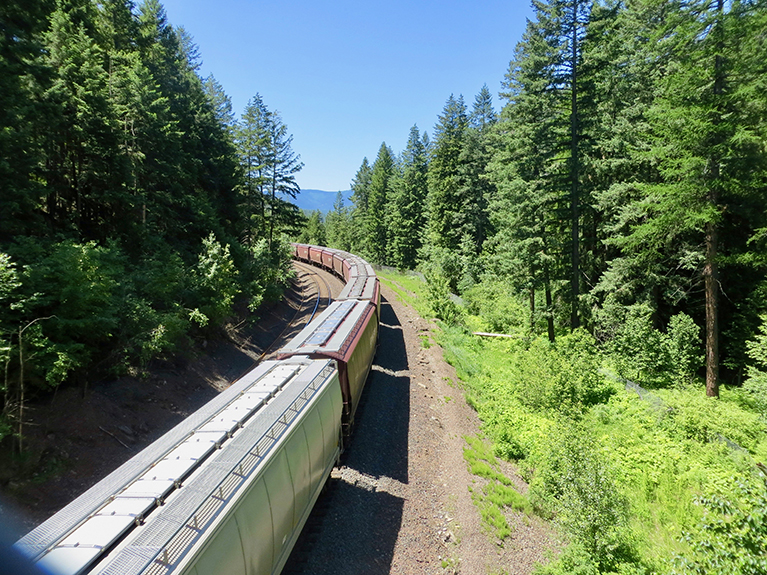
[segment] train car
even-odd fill
[[[336,361],[339,373],[339,381],[343,398],[343,415],[342,424],[345,435],[349,435],[354,422],[354,417],[376,350],[378,331],[378,317],[375,306],[368,301],[350,299],[334,302],[316,319],[309,324],[294,338],[277,352],[279,359],[304,355],[313,359],[328,358]]]
[[[346,281],[349,279],[351,268],[361,259],[356,256],[341,250],[336,250],[335,254],[333,270],[336,275]]]
[[[333,266],[334,256],[334,252],[336,251],[329,248],[323,247],[321,250],[321,259],[322,267],[331,272],[332,273],[334,268]]]
[[[299,260],[306,262],[310,262],[309,251],[310,246],[305,244],[299,244],[295,243],[291,245],[293,245],[294,249],[294,257]]]
[[[342,297],[278,352],[280,360],[263,363],[15,544],[16,548],[47,572],[65,575],[100,573],[111,575],[229,574],[280,573],[320,491],[341,454],[341,436],[349,434],[376,348],[379,320],[380,286],[373,270],[364,260],[347,252],[294,243],[294,258],[323,267],[348,281]]]
[[[347,300],[362,300],[369,301],[374,304],[377,314],[380,307],[380,283],[376,276],[358,276],[349,281],[336,299],[340,301]]]
[[[317,246],[309,246],[308,252],[309,254],[309,262],[321,267],[323,266],[323,260],[322,256],[324,248]]]
[[[49,572],[64,575],[87,573],[131,575],[197,574],[222,573],[237,575],[280,572],[324,484],[339,457],[343,400],[335,362],[297,357],[286,360],[265,362],[18,542],[15,546]]]

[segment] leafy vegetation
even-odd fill
[[[515,462],[530,484],[527,507],[554,521],[569,543],[557,560],[539,568],[539,573],[762,573],[765,548],[762,520],[767,487],[757,464],[767,456],[767,426],[753,393],[747,388],[723,386],[719,400],[705,396],[703,380],[669,362],[658,373],[663,385],[651,391],[621,382],[609,373],[626,352],[615,346],[601,346],[585,329],[559,335],[554,343],[530,330],[525,307],[496,291],[495,305],[481,306],[468,300],[459,324],[440,323],[434,337],[461,378],[466,398],[478,413],[490,446],[475,438],[468,438],[464,454],[472,473],[504,488],[473,486],[473,497],[490,532],[500,540],[507,532],[502,519],[505,506],[522,505],[519,494],[507,498],[508,483],[499,473],[495,457]],[[477,338],[466,327],[485,329],[493,321],[494,306],[515,311],[508,324],[513,338]],[[427,284],[382,271],[384,281],[394,286],[408,281],[407,302],[422,309],[431,298]],[[679,353],[678,346],[669,343],[663,354]],[[426,317],[436,317],[436,309],[425,309]],[[494,285],[493,279],[488,286],[478,286],[478,294]],[[689,320],[680,319],[680,331]]]
[[[3,369],[0,439],[14,434],[18,450],[23,447],[24,407],[29,398],[68,383],[86,387],[91,379],[143,368],[154,358],[189,352],[194,339],[213,337],[242,301],[254,311],[263,300],[277,298],[290,277],[289,249],[281,234],[294,232],[304,220],[290,200],[298,191],[294,176],[302,165],[291,149],[292,140],[282,119],[255,95],[240,123],[235,121],[230,101],[215,78],[199,78],[199,52],[186,32],[169,24],[160,1],[94,0],[7,1],[0,8],[0,188],[0,359]]]

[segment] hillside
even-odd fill
[[[332,210],[338,191],[331,192],[313,189],[302,189],[293,202],[302,210],[311,211],[318,210],[324,214]],[[345,206],[351,206],[352,190],[342,191]]]

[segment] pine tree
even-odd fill
[[[356,229],[363,229],[367,216],[368,210],[369,190],[372,174],[372,169],[368,161],[367,157],[365,157],[351,184],[352,194],[351,200],[354,205],[351,215],[352,221],[352,226]],[[357,236],[351,239],[350,251],[358,251],[363,248],[363,238]]]
[[[211,73],[204,81],[204,87],[208,100],[212,107],[216,118],[220,126],[225,127],[227,131],[233,133],[236,125],[236,120],[232,105],[231,99],[225,92],[223,87],[215,78]]]
[[[294,230],[300,225],[301,217],[296,206],[284,198],[294,199],[301,190],[295,180],[295,176],[303,167],[300,157],[292,149],[293,136],[288,134],[287,127],[283,122],[278,112],[274,112],[269,115],[268,145],[267,182],[268,197],[267,202],[269,210],[269,229],[268,238],[270,249],[272,245],[275,232]]]
[[[354,234],[351,221],[351,215],[348,208],[344,206],[344,202],[343,193],[337,192],[332,211],[327,214],[325,224],[328,246],[349,252],[352,248],[352,238]]]
[[[389,259],[391,264],[401,269],[414,269],[417,262],[418,253],[421,247],[426,222],[425,205],[428,192],[427,178],[428,170],[428,137],[425,132],[422,138],[418,126],[412,126],[406,146],[401,158],[401,175],[394,180],[387,227],[389,231]]]
[[[314,245],[323,246],[328,246],[326,222],[323,222],[321,211],[315,210],[310,213],[307,223],[298,238],[298,242]]]
[[[117,156],[117,142],[114,136],[114,116],[108,100],[108,75],[103,65],[105,60],[103,50],[96,40],[96,11],[90,0],[70,0],[59,2],[51,17],[51,25],[45,39],[48,52],[48,65],[57,72],[44,97],[53,112],[50,122],[47,141],[46,184],[48,188],[47,209],[50,220],[57,230],[76,230],[83,239],[104,239],[109,230],[110,208],[109,204],[111,164]]]
[[[242,177],[241,194],[243,198],[241,206],[244,211],[246,226],[241,237],[245,243],[253,245],[257,239],[266,235],[266,203],[268,178],[268,168],[270,160],[269,139],[269,131],[270,113],[259,94],[256,94],[248,103],[237,128],[236,139]]]
[[[367,211],[364,222],[364,233],[366,245],[365,253],[376,263],[387,264],[388,247],[387,218],[388,206],[395,174],[394,152],[383,142],[372,167],[367,197]]]
[[[45,133],[46,111],[40,104],[39,94],[42,90],[46,70],[40,34],[47,26],[46,2],[39,0],[8,0],[0,3],[0,21],[2,25],[0,36],[0,180],[2,188],[0,195],[0,242],[4,242],[35,229],[39,229],[42,223],[37,208],[44,193],[38,168],[44,161],[43,144],[39,135]]]
[[[630,307],[635,305],[649,307],[654,327],[662,330],[669,318],[677,311],[678,295],[690,290],[690,276],[670,261],[683,259],[686,246],[679,244],[659,257],[658,253],[622,249],[623,237],[645,217],[635,204],[643,196],[641,189],[644,184],[657,182],[660,178],[656,163],[647,156],[648,112],[656,96],[656,84],[668,68],[668,49],[658,50],[655,46],[664,35],[658,31],[676,21],[677,7],[672,3],[641,0],[595,8],[584,49],[587,72],[594,83],[594,92],[600,95],[586,118],[589,145],[586,151],[589,176],[598,221],[593,235],[595,243],[604,246],[599,254],[599,273],[589,295],[596,327],[603,337],[609,337],[624,324]],[[669,273],[669,266],[676,266],[677,273]]]
[[[497,115],[493,107],[492,100],[492,96],[486,84],[485,84],[475,98],[473,108],[469,118],[470,126],[478,130],[482,136],[497,122]]]
[[[560,232],[562,165],[560,154],[561,115],[556,94],[546,89],[547,78],[541,75],[535,64],[541,60],[534,56],[546,47],[546,40],[538,28],[531,22],[512,62],[504,84],[507,91],[501,94],[508,102],[502,110],[495,140],[495,153],[488,167],[490,177],[498,189],[497,195],[490,203],[489,213],[493,226],[498,232],[488,243],[489,271],[509,281],[519,290],[529,293],[531,324],[536,322],[536,292],[543,289],[545,301],[544,313],[550,342],[555,339],[555,286],[564,275],[564,242]]]
[[[428,229],[427,242],[434,247],[458,251],[464,230],[456,228],[455,217],[462,204],[457,184],[457,178],[460,167],[460,156],[463,148],[468,122],[465,104],[462,95],[457,99],[451,95],[448,99],[434,131],[434,137],[428,175]]]

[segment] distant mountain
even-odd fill
[[[312,189],[302,189],[293,202],[302,210],[311,211],[320,210],[323,214],[332,211],[336,197],[337,191],[332,192]],[[345,206],[351,206],[351,200],[352,190],[342,191]]]

